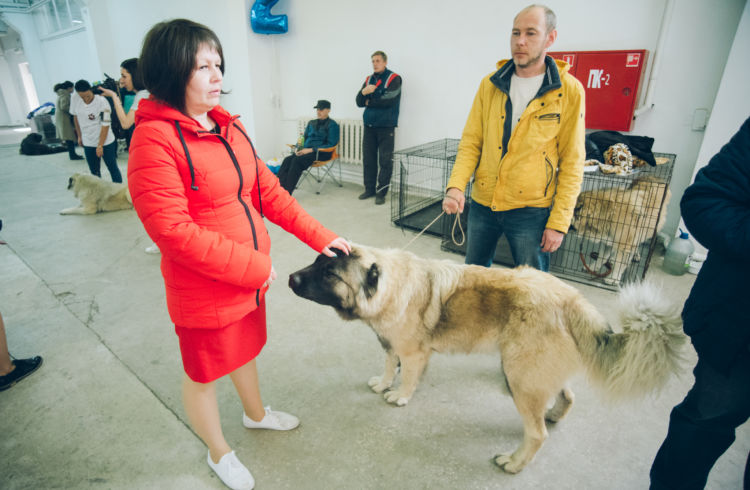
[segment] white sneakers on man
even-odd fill
[[[218,463],[213,463],[209,450],[207,458],[208,465],[219,477],[226,486],[234,490],[253,490],[255,481],[253,477],[249,471],[237,458],[234,451],[229,452],[222,457]]]
[[[270,407],[265,407],[265,417],[260,421],[256,422],[243,413],[243,424],[246,428],[253,429],[266,429],[286,431],[296,428],[299,424],[299,419],[291,414],[279,411],[272,411]]]

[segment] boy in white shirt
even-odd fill
[[[94,94],[91,86],[87,80],[79,80],[75,85],[75,90],[78,96],[72,98],[70,112],[74,117],[75,124],[78,135],[78,143],[84,148],[84,152],[91,174],[101,177],[100,170],[100,164],[102,156],[114,182],[122,183],[122,177],[117,164],[117,143],[114,136],[110,130],[111,116],[111,107],[104,97]]]

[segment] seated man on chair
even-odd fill
[[[315,161],[328,160],[334,151],[318,151],[322,148],[332,148],[338,144],[340,131],[338,123],[329,117],[331,105],[328,100],[319,100],[314,107],[317,111],[317,119],[309,120],[304,133],[304,142],[303,147],[284,159],[279,169],[278,176],[282,187],[292,194],[303,172],[312,165]]]

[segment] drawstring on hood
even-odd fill
[[[184,149],[187,160],[188,165],[191,176],[191,189],[195,191],[199,191],[199,187],[195,183],[195,173],[191,157],[189,152],[180,127],[179,121],[174,121],[180,140]]]
[[[255,163],[256,175],[256,182],[259,204],[259,212],[262,218],[265,218],[262,207],[262,199],[260,185],[259,167],[257,153],[251,140],[248,135],[244,132],[240,126],[235,123],[232,124],[244,135],[251,147]],[[191,183],[190,188],[195,191],[199,191],[199,187],[195,184],[195,173],[194,168],[190,154],[178,120],[174,122],[176,128],[182,145],[185,152],[186,157],[191,177]]]
[[[262,203],[260,187],[260,182],[258,160],[257,153],[251,140],[247,134],[242,130],[242,128],[235,123],[232,123],[245,137],[250,144],[252,149],[255,162],[256,174],[256,179],[258,195],[259,203],[259,212],[262,218],[265,218],[262,208]]]

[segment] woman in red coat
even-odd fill
[[[348,253],[351,245],[309,216],[283,188],[258,157],[241,122],[218,105],[225,66],[220,41],[209,28],[181,18],[155,25],[146,36],[140,58],[143,80],[152,97],[139,103],[128,163],[128,182],[136,211],[146,230],[162,252],[161,267],[165,282],[168,310],[178,336],[184,367],[183,402],[192,426],[208,447],[208,464],[230,488],[252,488],[254,482],[250,473],[237,459],[222,433],[213,381],[229,373],[244,407],[243,422],[246,427],[285,430],[293,429],[300,423],[295,416],[264,408],[259,391],[255,358],[266,342],[265,293],[276,277],[269,254],[270,240],[262,218],[268,218],[316,250],[333,257],[332,247]]]

